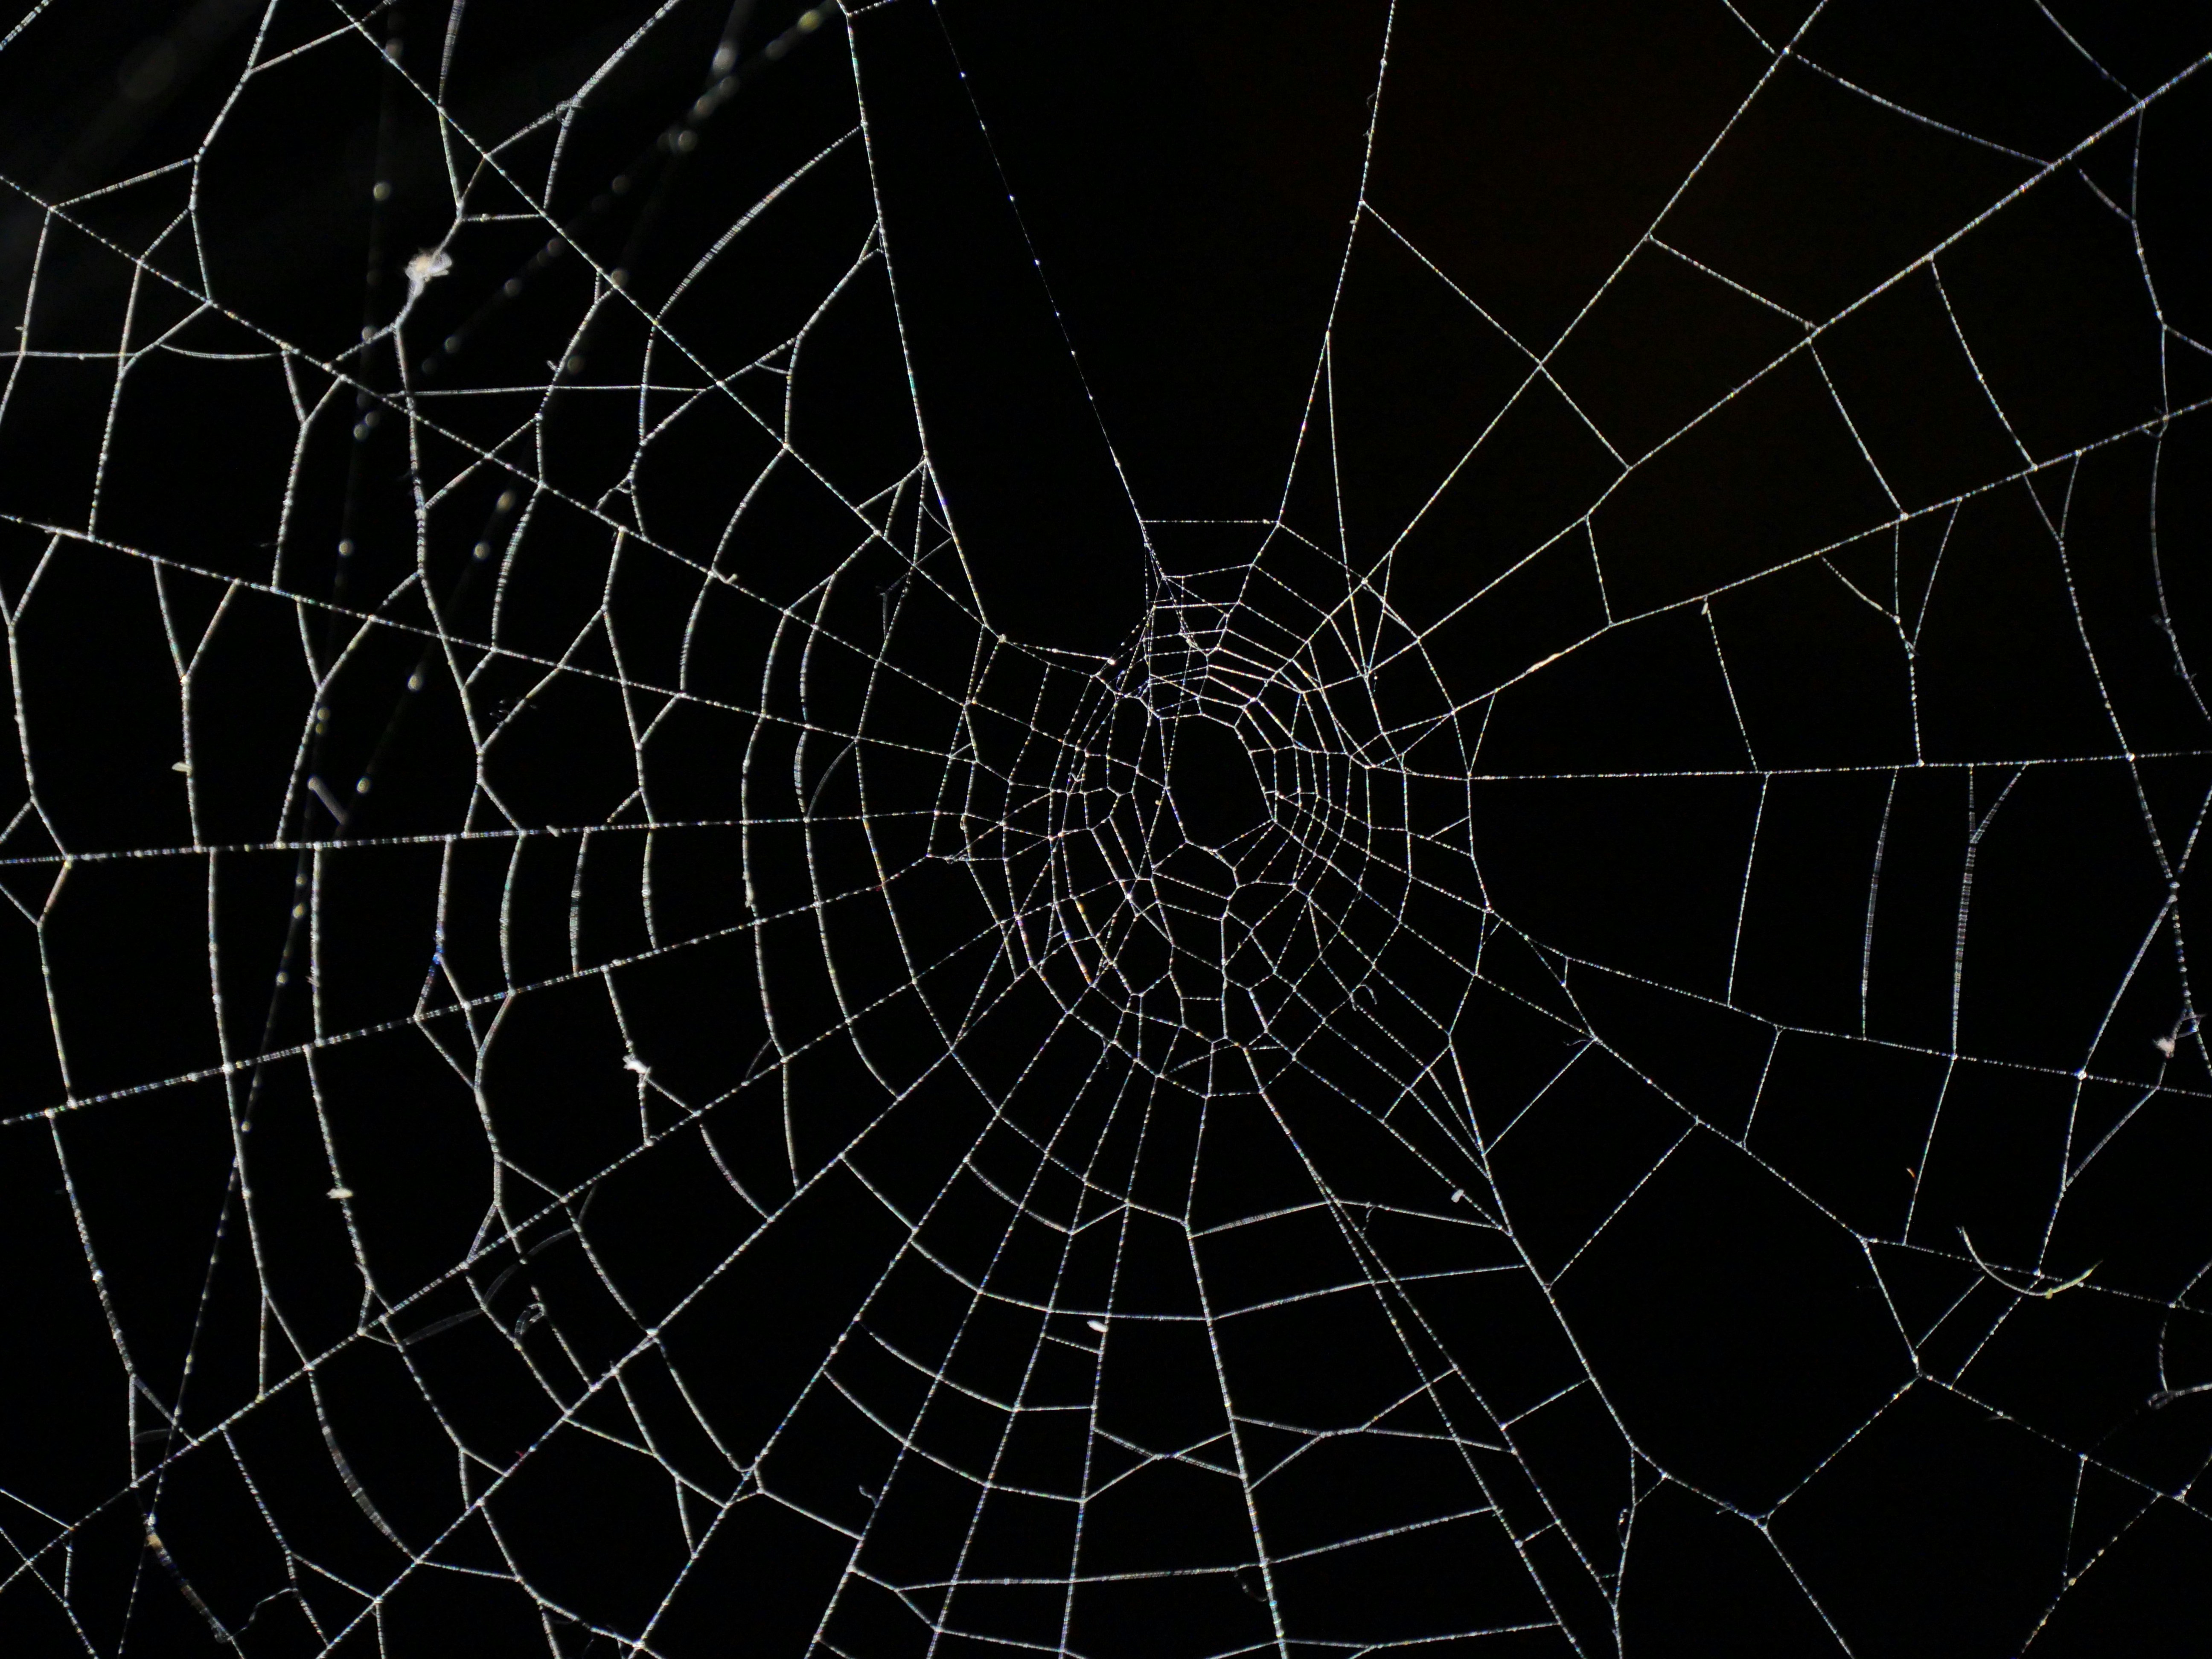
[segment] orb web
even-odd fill
[[[0,1385],[0,1625],[26,1652],[366,1652],[969,1654],[2072,1650],[2203,1620],[2212,1358],[2202,1193],[2212,1092],[2185,946],[2212,773],[2203,686],[2206,276],[2183,203],[2207,131],[2206,44],[2035,7],[1887,38],[1878,8],[1717,6],[1474,37],[1435,7],[1372,8],[1336,153],[1325,284],[1268,361],[1297,394],[1224,439],[1100,345],[1102,292],[1019,77],[1018,20],[967,3],[563,14],[206,0],[131,46],[106,7],[41,0],[0,36],[11,117],[0,247],[15,333],[0,402],[0,583],[14,719],[0,853],[11,1048],[4,1229],[23,1353]],[[1689,64],[1666,143],[1606,127],[1656,39]],[[1506,154],[1479,110],[1520,81],[1601,89]],[[1266,450],[1266,495],[1191,493],[1215,441]],[[963,295],[1010,248],[1030,324]],[[1276,63],[1262,20],[1224,14],[1214,62]],[[1075,421],[993,391],[1007,363],[1050,379]],[[1084,457],[1008,492],[1054,447]],[[101,64],[90,100],[55,64]]]

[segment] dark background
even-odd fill
[[[2172,7],[1980,5],[1095,7],[674,8],[493,4],[344,12],[67,3],[0,47],[0,313],[21,330],[0,410],[0,560],[15,713],[0,849],[0,1231],[10,1339],[0,1376],[0,1645],[10,1653],[337,1652],[982,1652],[2196,1653],[2212,1638],[2209,1135],[2185,942],[2212,770],[2204,695],[2211,28]],[[455,232],[450,179],[511,132]],[[443,244],[453,262],[405,314],[407,258]]]

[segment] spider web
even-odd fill
[[[2204,44],[2127,38],[2033,3],[1921,34],[1854,7],[1522,25],[1402,7],[1361,19],[1322,282],[1263,361],[1294,392],[1250,437],[1198,430],[1220,385],[1152,386],[1116,352],[1042,112],[1066,88],[1022,86],[1017,21],[903,1],[726,17],[677,3],[621,17],[205,0],[131,45],[108,8],[40,0],[0,38],[15,119],[0,245],[16,331],[0,400],[0,569],[16,748],[0,848],[10,1047],[4,1215],[16,1359],[0,1382],[0,1626],[20,1652],[507,1652],[1152,1653],[2108,1651],[2206,1620],[2209,1075],[2185,948],[2212,770],[2203,683],[2206,281],[2183,209],[2208,131]],[[1659,79],[1680,140],[1649,146],[1521,118],[1571,82],[1593,117]],[[1264,498],[1181,486],[1260,446]]]

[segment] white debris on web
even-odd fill
[[[454,268],[452,256],[442,248],[421,250],[408,260],[404,268],[404,274],[408,285],[407,299],[410,302],[418,298],[431,282],[446,276]]]

